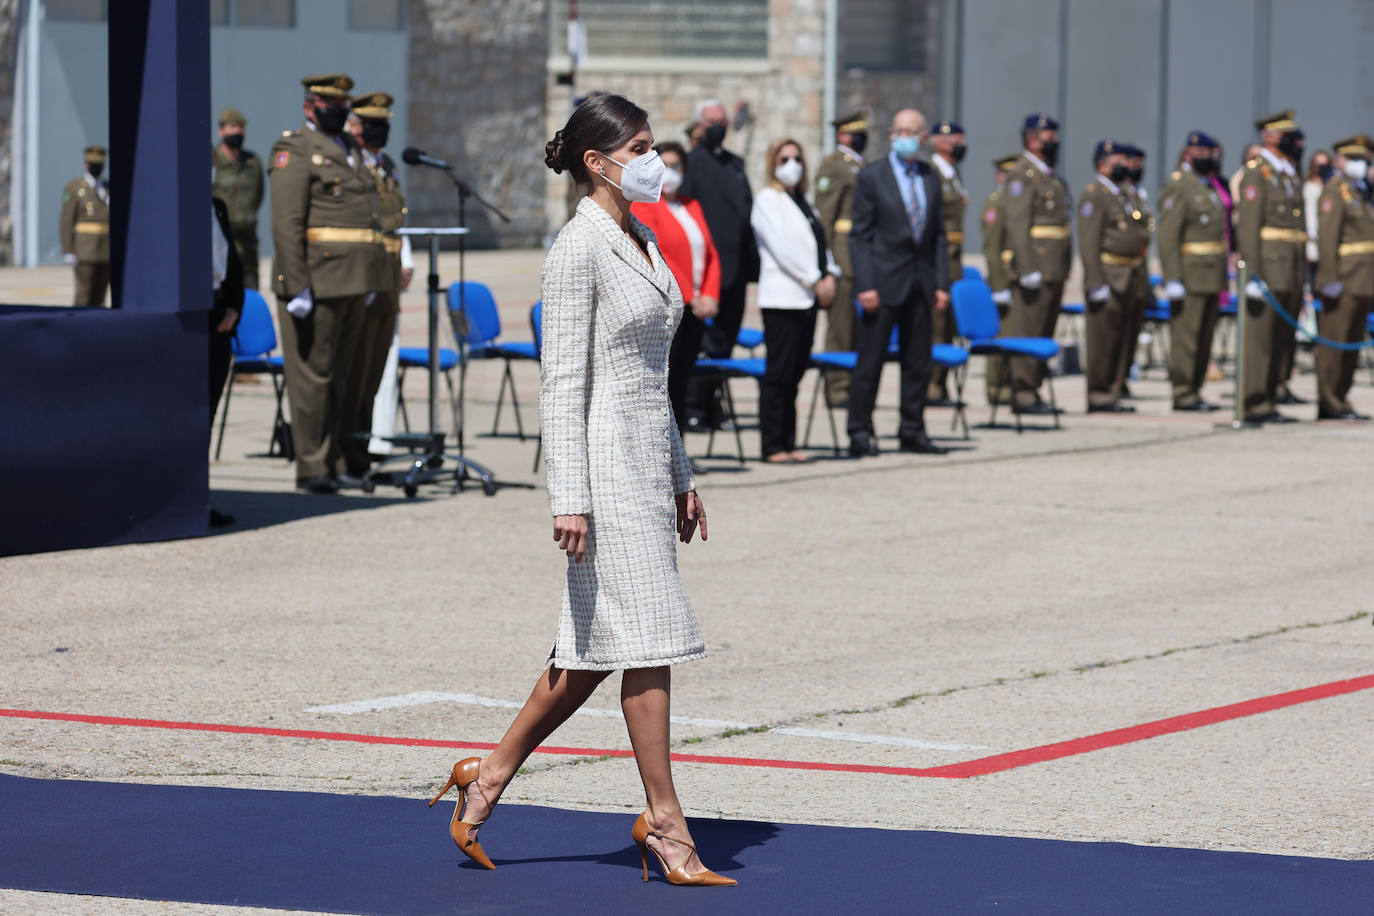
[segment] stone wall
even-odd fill
[[[506,225],[470,201],[466,220],[473,232],[469,243],[478,247],[537,245],[545,235],[545,185],[543,160],[548,48],[548,0],[411,0],[409,8],[409,136],[405,142],[455,163],[457,174],[468,181],[478,193],[511,216]],[[410,168],[406,190],[412,225],[457,224],[457,196],[446,176],[430,169]]]
[[[0,0],[0,265],[11,265],[14,261],[12,216],[11,218],[12,130],[18,37],[16,22],[18,0]]]
[[[790,135],[803,145],[809,164],[818,160],[823,148],[822,112],[825,0],[769,0],[769,52],[766,60],[697,60],[655,59],[652,69],[641,66],[634,69],[610,69],[590,60],[576,75],[576,94],[597,90],[624,94],[649,112],[656,139],[684,140],[683,129],[701,100],[719,97],[731,112],[739,102],[747,103],[754,122],[742,131],[728,135],[724,146],[745,158],[751,183],[757,189],[764,178],[763,158],[772,139]],[[549,231],[554,232],[566,221],[568,179],[547,173],[545,204]],[[550,137],[569,117],[574,90],[558,84],[550,73],[545,136]]]

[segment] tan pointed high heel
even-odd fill
[[[644,814],[641,814],[633,826],[632,837],[640,849],[643,869],[643,881],[648,882],[647,854],[652,851],[670,884],[684,886],[736,886],[738,882],[734,879],[722,876],[710,870],[697,874],[690,875],[685,872],[686,860],[677,868],[670,870],[661,854],[647,845],[647,840],[650,836],[663,840],[670,840],[683,846],[695,854],[696,848],[687,841],[668,836],[650,827]]]
[[[429,804],[430,808],[451,788],[457,786],[459,795],[450,825],[450,834],[461,851],[471,859],[486,869],[493,871],[495,867],[477,839],[469,835],[469,829],[480,827],[481,823],[467,823],[459,817],[467,806],[468,790],[475,789],[491,809],[491,802],[481,790],[477,782],[480,770],[480,758],[470,757],[456,763],[446,784]]]

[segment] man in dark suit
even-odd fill
[[[699,105],[696,118],[702,139],[688,154],[681,194],[700,203],[720,260],[721,288],[717,314],[712,325],[704,330],[702,348],[710,357],[722,358],[731,356],[742,320],[748,283],[758,280],[759,256],[750,222],[753,200],[743,160],[722,147],[729,120],[724,107],[718,100],[709,100]],[[717,383],[694,380],[689,392],[687,426],[697,430],[712,419],[711,400]]]
[[[862,168],[854,190],[850,250],[860,307],[857,364],[851,388],[848,422],[851,456],[860,457],[879,453],[871,417],[878,384],[893,327],[898,327],[901,372],[900,443],[901,451],[942,455],[948,450],[933,443],[925,432],[923,415],[932,366],[932,308],[948,308],[949,264],[941,201],[940,177],[933,167],[918,158],[918,149],[926,137],[926,121],[919,111],[908,109],[895,113],[890,132],[890,154]]]

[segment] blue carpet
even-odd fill
[[[641,884],[637,851],[628,836],[633,817],[504,804],[482,837],[498,868],[490,873],[469,864],[446,835],[451,803],[428,809],[423,801],[384,797],[140,785],[0,776],[0,887],[176,901],[371,913],[502,913],[540,910],[573,913],[803,913],[845,910],[872,912],[1164,913],[1369,913],[1374,886],[1374,863],[1366,862],[956,834],[701,820],[690,825],[710,865],[742,882],[733,889],[672,888],[652,869],[650,885]]]

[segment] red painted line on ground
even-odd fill
[[[1374,688],[1374,675],[1368,675],[1180,715],[1075,739],[958,763],[924,768],[674,753],[672,760],[687,763],[940,778],[964,778],[986,775],[1211,725],[1295,705]],[[364,734],[131,718],[17,709],[0,709],[0,717],[105,725],[405,746],[484,750],[494,749],[495,743],[371,735]],[[592,757],[633,757],[631,750],[550,746],[539,746],[535,753]]]

